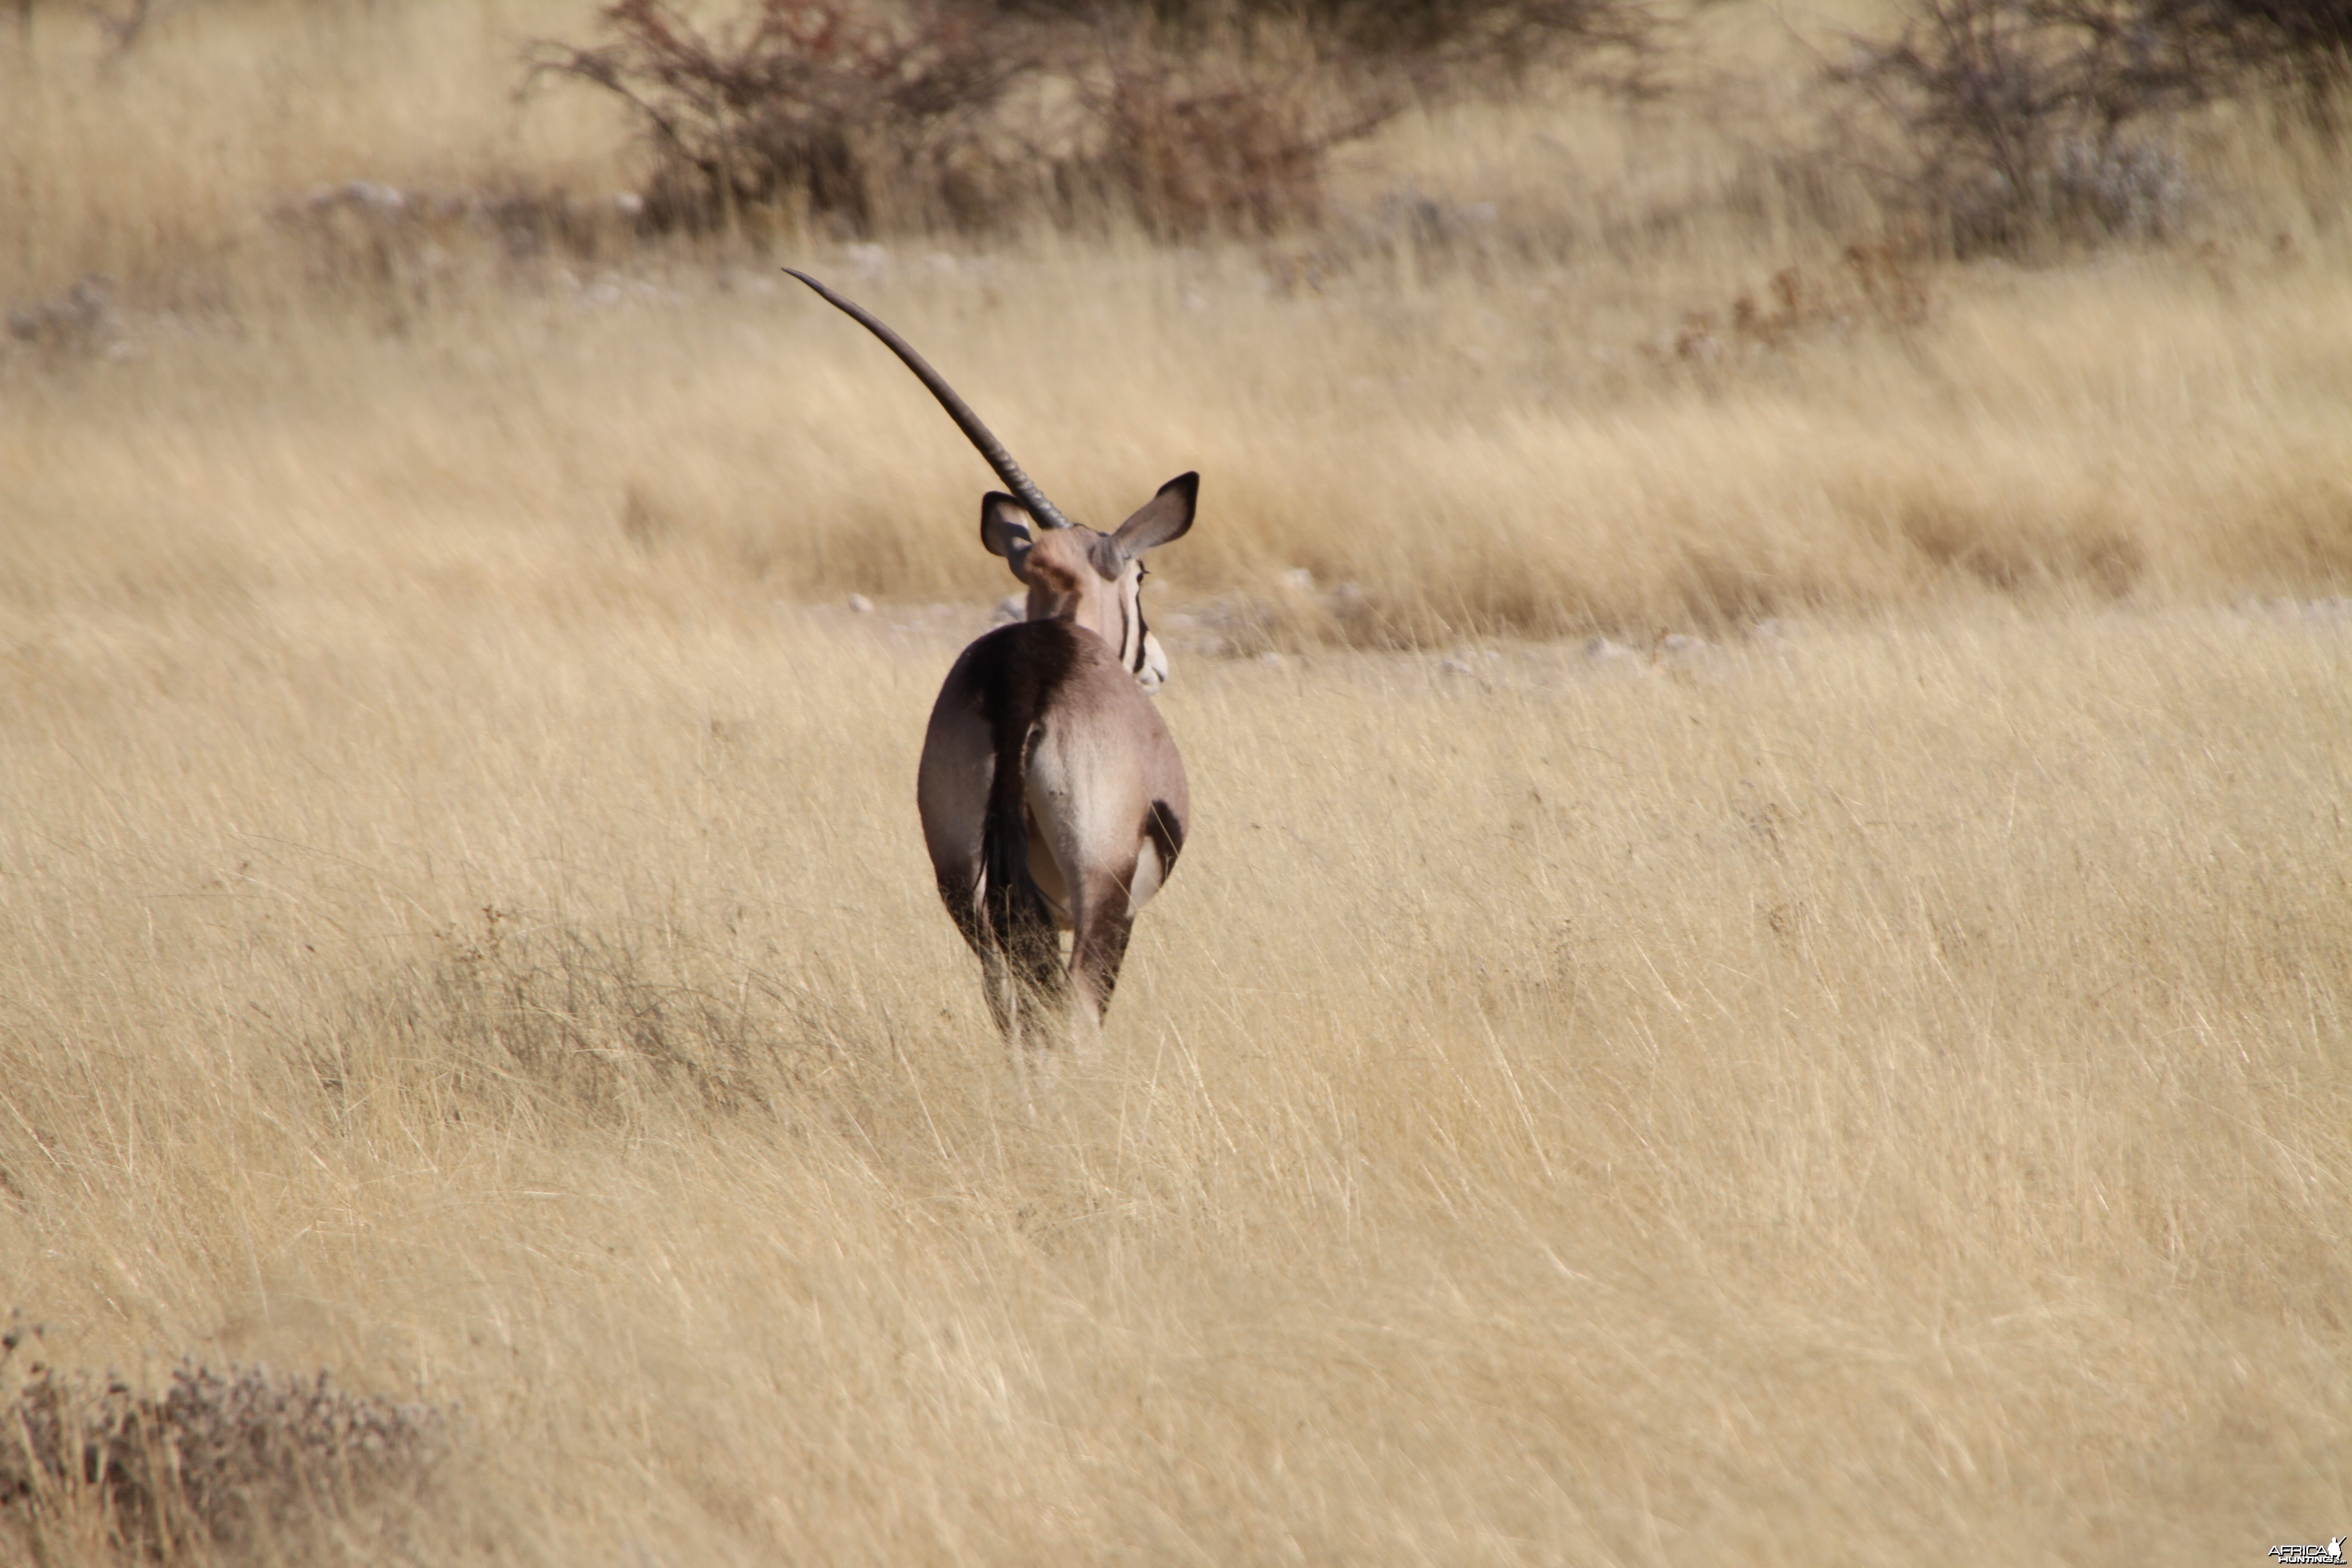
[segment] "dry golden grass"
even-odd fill
[[[1159,580],[1198,820],[1180,873],[1140,923],[1100,1068],[1026,1112],[923,860],[910,796],[923,717],[951,653],[1011,584],[971,540],[982,470],[879,348],[740,248],[515,259],[465,229],[296,233],[265,216],[318,180],[620,182],[608,126],[581,108],[517,113],[462,40],[551,16],[423,6],[331,20],[189,11],[107,78],[70,77],[58,17],[36,93],[10,98],[8,289],[52,299],[89,267],[117,274],[109,316],[0,358],[0,1278],[56,1361],[157,1385],[177,1359],[288,1366],[457,1411],[431,1492],[223,1552],[301,1562],[2228,1562],[2342,1531],[2352,1500],[2352,611],[2319,599],[2352,579],[2352,275],[2318,152],[2212,131],[2233,186],[2189,243],[2057,265],[1857,272],[1819,216],[1730,200],[1776,188],[1741,153],[1785,112],[1764,89],[1631,132],[1583,100],[1433,111],[1351,157],[1358,211],[1412,187],[1454,213],[1438,245],[1355,230],[1186,253],[1038,234],[980,253],[814,251],[940,362],[1066,507],[1113,518],[1183,467],[1204,471],[1203,517]],[[0,1556],[107,1562],[103,1519],[73,1491],[0,1510]],[[227,94],[209,71],[286,49],[281,96]],[[1638,644],[1620,660],[1526,637],[1600,630]],[[195,176],[199,124],[236,154]]]
[[[1740,1560],[2209,1561],[2326,1531],[2345,1504],[2346,1073],[2352,644],[2347,626],[2210,611],[1821,632],[1678,673],[1620,675],[1511,649],[1469,678],[1382,655],[1186,666],[1165,699],[1199,788],[1196,843],[1142,928],[1114,1017],[1113,1067],[1023,1119],[964,955],[932,902],[905,794],[924,709],[953,638],[827,618],[574,616],[402,590],[274,597],[219,625],[96,623],[16,658],[9,730],[4,1277],[80,1364],[266,1358],[466,1408],[486,1458],[432,1513],[360,1538],[359,1554],[600,1561],[1160,1559]]]

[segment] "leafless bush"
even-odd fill
[[[1127,205],[1150,231],[1171,237],[1214,230],[1266,234],[1323,215],[1328,156],[1333,147],[1365,132],[1391,111],[1381,106],[1334,123],[1320,121],[1301,93],[1237,70],[1204,79],[1140,52],[1113,58],[1107,65],[1108,86],[1093,98],[1102,129],[1102,147],[1087,169],[1108,199]]]
[[[592,47],[544,42],[530,52],[531,79],[581,81],[621,98],[644,127],[656,162],[642,220],[651,229],[709,229],[799,207],[855,235],[908,221],[985,228],[1026,204],[1066,221],[1104,207],[1129,212],[1155,233],[1263,232],[1319,216],[1329,151],[1382,123],[1454,68],[1467,80],[1578,46],[1646,37],[1646,0],[1433,0],[1403,6],[1324,0],[1299,7],[1126,4],[1118,0],[931,0],[900,8],[874,0],[751,0],[734,18],[704,29],[670,0],[617,0],[600,15],[607,40]]]
[[[1829,79],[1876,111],[1875,135],[1864,129],[1858,144],[1876,150],[1877,171],[1900,201],[1932,216],[1957,252],[2013,248],[2047,231],[2084,237],[2160,237],[2177,228],[2189,191],[2187,169],[2168,132],[2181,112],[2284,76],[2310,80],[2340,69],[2352,30],[2352,5],[2335,0],[1914,0],[1898,36],[1853,40],[1851,59],[1828,70]]]
[[[307,1519],[333,1515],[394,1488],[419,1484],[447,1450],[446,1419],[440,1410],[332,1389],[323,1371],[313,1379],[274,1374],[263,1367],[180,1365],[161,1396],[135,1389],[119,1378],[62,1373],[36,1361],[0,1387],[0,1510],[39,1510],[79,1492],[104,1507],[113,1538],[136,1552],[166,1552],[199,1542],[235,1545],[265,1534],[282,1536]],[[17,1318],[0,1342],[0,1374],[38,1331]]]
[[[1354,128],[1322,124],[1272,73],[1181,68],[1135,28],[945,0],[890,12],[862,0],[754,0],[738,18],[704,32],[666,0],[619,0],[601,15],[611,41],[593,49],[550,43],[534,51],[533,74],[581,80],[621,97],[646,128],[656,159],[643,219],[652,229],[708,229],[798,205],[856,234],[868,233],[888,216],[982,228],[1025,200],[1067,218],[1082,207],[1127,207],[1157,232],[1190,233],[1212,226],[1261,230],[1318,211],[1327,149]]]
[[[1879,124],[1857,144],[1876,149],[1879,173],[1900,202],[1932,217],[1957,253],[2015,247],[2053,226],[2080,234],[2158,237],[2177,222],[2186,184],[2179,161],[2148,127],[2218,90],[2218,68],[2181,33],[2129,26],[2122,17],[2126,5],[2152,13],[2169,0],[1916,0],[1903,32],[1893,38],[1854,41],[1851,61],[1830,70],[1830,78],[1879,111]]]
[[[1104,21],[1142,18],[1182,39],[1226,36],[1266,26],[1300,33],[1327,58],[1353,69],[1400,69],[1424,81],[1448,68],[1474,78],[1514,74],[1528,67],[1604,47],[1645,50],[1658,31],[1659,10],[1645,0],[1005,0],[1009,6],[1025,13]]]
[[[2303,90],[2307,103],[2324,115],[2329,113],[2332,93],[2352,77],[2352,0],[2211,0],[2205,26],[2235,61]]]
[[[863,234],[873,226],[876,201],[886,184],[953,186],[988,148],[991,111],[1043,65],[1035,30],[986,5],[936,0],[887,12],[859,0],[752,0],[737,16],[706,31],[669,0],[616,0],[600,14],[609,41],[593,48],[545,41],[530,52],[531,78],[570,78],[614,93],[628,105],[654,142],[657,163],[644,217],[654,228],[709,228],[796,201]]]

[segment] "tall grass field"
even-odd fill
[[[1803,14],[1736,0],[1678,23],[1664,87],[1631,96],[1571,68],[1423,98],[1334,147],[1315,216],[1175,237],[1111,215],[856,231],[805,211],[729,232],[645,232],[646,147],[607,94],[521,78],[532,40],[596,35],[573,0],[205,1],[123,31],[59,5],[0,35],[0,1562],[235,1563],[2234,1563],[2352,1531],[2352,174],[2325,114],[2253,98],[2183,116],[2166,132],[2184,194],[2163,232],[1954,257],[1831,147],[1818,60],[1895,14],[1872,0]],[[938,363],[1066,511],[1109,526],[1183,469],[1202,472],[1200,521],[1154,558],[1150,601],[1195,807],[1181,865],[1139,922],[1098,1060],[1037,1088],[992,1031],[974,963],[938,902],[912,801],[925,720],[950,662],[1016,585],[974,536],[988,469],[880,345],[779,272],[790,264],[861,299]]]

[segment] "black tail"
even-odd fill
[[[985,882],[981,916],[985,942],[1002,953],[1025,992],[1045,1001],[1058,1001],[1066,994],[1066,980],[1053,914],[1029,869],[1029,826],[1024,789],[1030,755],[1053,696],[1077,663],[1081,651],[1074,638],[1087,635],[1060,621],[1038,621],[1004,626],[971,644],[951,679],[966,680],[989,724],[994,763],[982,844]]]
[[[984,917],[990,936],[1026,994],[1045,1000],[1059,1000],[1066,985],[1056,930],[1046,900],[1031,874],[1025,790],[1027,754],[1034,726],[1024,721],[1016,728],[1000,721],[994,740],[995,764],[982,845],[985,872]]]

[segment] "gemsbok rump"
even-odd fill
[[[1197,507],[1198,474],[1172,479],[1112,533],[1073,523],[1053,505],[947,382],[898,334],[869,312],[804,273],[785,269],[873,333],[920,379],[1013,493],[990,492],[982,502],[981,540],[1027,588],[1026,619],[987,633],[966,647],[950,671],[928,722],[917,794],[926,843],[946,909],[982,964],[995,1025],[1014,1045],[1049,1043],[1062,1028],[1082,1051],[1095,1044],[1138,913],[1165,881],[1185,840],[1190,802],[1181,757],[1149,695],[1167,678],[1167,662],[1141,612],[1142,554],[1186,533]],[[1073,933],[1066,965],[1060,952],[1060,931]]]

